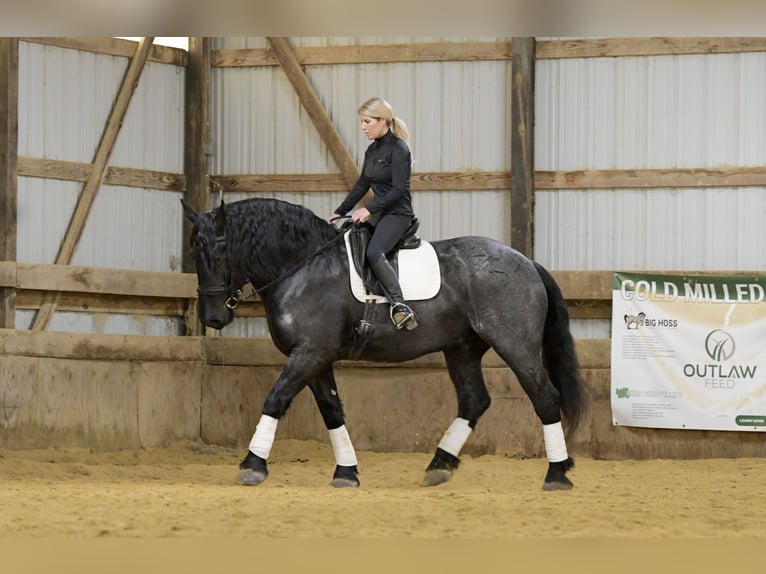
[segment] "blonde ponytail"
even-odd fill
[[[405,122],[397,117],[392,117],[390,124],[390,128],[396,136],[408,143],[409,143],[409,131],[407,126]]]

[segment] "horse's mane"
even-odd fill
[[[243,249],[244,258],[263,270],[279,269],[286,263],[293,265],[298,263],[316,250],[334,239],[339,233],[335,227],[304,206],[269,198],[252,198],[225,204],[227,242],[231,250],[235,244]]]

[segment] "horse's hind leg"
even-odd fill
[[[549,465],[543,486],[543,490],[569,490],[574,486],[566,476],[566,472],[574,466],[574,460],[568,456],[563,429],[561,423],[561,399],[560,394],[549,378],[539,355],[531,353],[524,361],[520,361],[509,353],[504,353],[500,350],[498,354],[506,361],[514,372],[520,384],[531,401],[534,409],[543,426],[544,442]],[[522,363],[526,367],[519,367]]]
[[[443,437],[430,464],[427,468],[423,482],[424,486],[434,486],[450,480],[454,471],[459,465],[459,453],[482,414],[489,408],[491,400],[485,385],[481,368],[481,360],[488,347],[485,343],[477,338],[469,343],[447,349],[444,353],[449,374],[456,390],[458,403],[457,416]]]
[[[345,487],[358,487],[360,483],[358,475],[356,454],[345,425],[345,417],[342,404],[339,396],[332,368],[331,367],[308,384],[314,396],[325,424],[329,432],[336,462],[336,467],[331,485],[336,488]]]

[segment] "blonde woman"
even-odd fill
[[[371,142],[366,151],[360,177],[346,198],[329,219],[332,224],[352,209],[371,187],[375,198],[364,207],[354,210],[351,217],[355,223],[367,223],[373,230],[367,249],[367,261],[391,304],[391,320],[397,328],[411,330],[418,326],[414,311],[404,301],[397,275],[386,257],[410,226],[415,218],[411,199],[410,184],[412,159],[408,143],[409,135],[406,124],[399,118],[395,117],[391,105],[382,98],[374,97],[361,104],[358,109],[362,130]]]

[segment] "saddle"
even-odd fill
[[[343,225],[347,254],[349,261],[349,276],[351,292],[357,300],[364,303],[363,317],[355,324],[347,358],[354,360],[360,357],[374,330],[376,308],[382,303],[389,303],[383,291],[366,262],[366,251],[372,231],[369,225],[352,226],[350,222]],[[432,298],[439,292],[441,279],[438,260],[435,250],[429,242],[421,240],[417,233],[419,222],[416,218],[391,252],[386,255],[401,281],[403,294],[407,300],[423,300]],[[399,256],[401,252],[401,260],[403,273],[400,274]]]
[[[374,295],[383,296],[384,292],[367,263],[366,257],[367,247],[372,234],[372,228],[367,224],[355,225],[349,222],[343,225],[342,229],[352,226],[349,235],[349,243],[351,247],[351,258],[355,268],[367,289]],[[412,223],[408,229],[402,236],[393,249],[386,256],[395,272],[399,275],[398,254],[400,250],[418,248],[421,244],[421,238],[417,233],[420,223],[418,219],[414,218]]]

